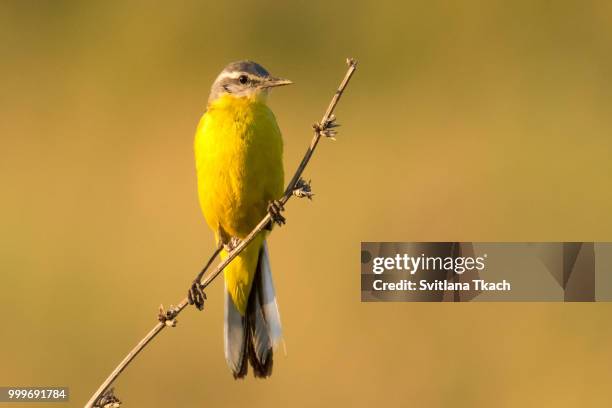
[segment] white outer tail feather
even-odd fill
[[[275,294],[274,284],[272,279],[267,242],[264,240],[260,259],[261,265],[260,278],[262,281],[263,292],[262,296],[264,313],[268,326],[269,336],[273,346],[275,349],[282,340],[282,328],[278,306]]]
[[[244,321],[244,317],[242,317],[236,308],[227,289],[227,283],[224,286],[225,291],[224,312],[225,316],[224,325],[224,351],[226,360],[229,367],[233,373],[239,372],[243,362],[246,339]]]

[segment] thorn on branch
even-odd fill
[[[336,141],[336,139],[337,131],[336,131],[329,129],[321,132],[322,136],[324,136],[334,141]]]
[[[324,128],[326,129],[338,126],[340,125],[335,124],[336,118],[335,114],[331,114],[328,118],[324,124]]]
[[[114,394],[114,388],[110,388],[104,392],[100,398],[95,402],[94,408],[118,408],[121,406],[121,402]]]
[[[333,129],[340,126],[340,124],[336,123],[336,115],[332,114],[322,123],[317,123],[313,124],[313,128],[315,132],[332,140],[336,140],[335,136],[339,133]]]
[[[159,321],[170,327],[175,327],[177,323],[176,317],[180,311],[179,309],[171,305],[167,311],[163,309],[165,308],[161,304],[159,308],[158,319]]]
[[[311,179],[307,183],[303,178],[299,178],[294,187],[292,194],[299,198],[307,198],[311,201],[314,194],[311,189]]]

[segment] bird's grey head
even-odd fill
[[[292,81],[271,76],[267,70],[260,65],[252,61],[245,60],[243,61],[233,62],[226,66],[216,79],[212,86],[208,102],[210,103],[224,95],[229,94],[235,97],[255,97],[266,96],[269,89],[273,87],[292,84]]]

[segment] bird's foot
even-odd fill
[[[212,255],[209,259],[206,264],[194,280],[188,292],[188,300],[189,304],[196,306],[198,310],[203,310],[206,296],[200,283],[205,273],[222,250],[222,245],[218,242],[217,247]]]
[[[207,298],[200,284],[199,279],[195,279],[189,290],[188,295],[188,302],[196,307],[198,310],[202,311],[204,308],[204,303]]]
[[[286,219],[282,216],[281,212],[284,211],[284,207],[282,203],[278,200],[274,200],[269,203],[268,207],[268,211],[271,217],[272,221],[280,226],[286,223]]]

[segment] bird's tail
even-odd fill
[[[271,375],[273,363],[273,348],[282,340],[282,332],[280,318],[272,279],[267,245],[265,240],[260,251],[257,265],[245,315],[241,316],[226,288],[225,301],[225,356],[229,367],[235,378],[242,378],[247,374],[249,361],[250,361],[255,377],[265,378]]]

